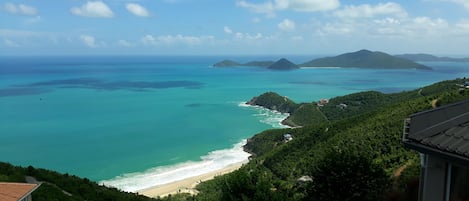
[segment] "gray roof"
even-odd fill
[[[469,162],[469,100],[464,101],[438,108],[426,111],[412,115],[405,123],[403,140],[405,145],[424,153],[437,154],[448,159]]]

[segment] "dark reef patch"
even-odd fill
[[[120,90],[124,89],[136,91],[145,91],[145,89],[155,89],[174,88],[181,87],[193,89],[202,87],[203,83],[191,81],[159,81],[161,82],[153,81],[119,81],[107,82],[103,80],[91,78],[75,78],[73,79],[69,79],[55,80],[40,82],[36,82],[24,85],[16,85],[22,87],[30,87],[53,86],[63,88],[85,88],[89,89],[110,90]]]
[[[126,90],[138,92],[146,92],[151,91],[151,89],[183,88],[190,89],[198,89],[202,88],[204,84],[200,82],[181,80],[183,81],[118,81],[106,82],[108,81],[92,78],[74,78],[70,79],[52,80],[19,85],[13,85],[8,88],[0,89],[0,97],[9,96],[31,95],[45,93],[53,91],[53,88],[72,88],[89,89],[113,91],[114,90]]]
[[[52,91],[51,89],[33,88],[22,87],[20,88],[10,88],[0,89],[0,97],[17,96],[33,95],[46,93]]]

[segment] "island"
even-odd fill
[[[268,67],[274,63],[274,61],[251,61],[243,64],[235,61],[229,60],[224,60],[213,64],[213,67],[238,67],[242,66],[261,67]]]
[[[460,59],[445,57],[437,57],[432,55],[422,54],[409,54],[395,55],[395,56],[382,52],[363,49],[355,52],[346,53],[336,56],[319,58],[298,65],[284,58],[277,61],[253,61],[245,63],[241,63],[231,60],[225,60],[215,63],[212,67],[240,67],[245,66],[266,68],[272,70],[293,70],[302,67],[306,68],[311,67],[331,67],[354,68],[390,69],[409,69],[432,70],[432,68],[416,62],[423,61],[448,61],[469,62],[469,58],[464,58]]]
[[[469,62],[469,58],[460,58],[444,57],[440,57],[429,54],[425,54],[419,53],[421,54],[405,54],[395,55],[395,57],[403,58],[417,62]]]
[[[348,67],[359,68],[390,69],[410,69],[431,70],[431,68],[426,66],[407,59],[397,57],[378,51],[360,50],[360,51],[342,54],[334,57],[326,57],[312,60],[308,62],[304,63],[299,66],[304,67],[341,67],[346,68]]]
[[[299,66],[284,58],[282,58],[269,66],[266,68],[273,70],[290,70],[299,69]]]

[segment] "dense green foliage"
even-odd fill
[[[234,195],[240,191],[252,192],[252,180],[257,178],[261,182],[269,182],[260,190],[265,192],[268,186],[271,190],[268,199],[295,200],[348,200],[343,198],[347,197],[351,200],[415,200],[418,187],[419,165],[418,155],[414,152],[405,148],[401,142],[403,121],[411,114],[469,98],[469,90],[460,89],[457,85],[465,82],[461,79],[446,81],[416,90],[392,94],[384,94],[377,92],[364,92],[331,99],[327,106],[314,108],[312,103],[309,110],[304,110],[323,115],[329,120],[316,123],[303,124],[300,128],[267,130],[252,137],[244,148],[254,155],[249,163],[235,173],[221,176],[211,181],[199,185],[200,194],[196,197],[202,200],[221,200],[228,197],[239,198],[234,200],[244,200]],[[292,112],[292,119],[307,119],[308,112],[296,113]],[[305,184],[297,180],[304,175],[313,176],[313,181]],[[220,188],[221,184],[230,186],[235,184],[239,188],[235,191],[228,191]],[[266,177],[249,177],[250,179],[237,179],[239,175],[262,175]],[[283,134],[290,133],[294,139],[289,142],[284,142]],[[347,108],[336,107],[341,103],[347,103]],[[332,188],[332,186],[342,184],[341,188]],[[279,96],[271,94],[274,99]],[[327,178],[320,176],[330,174]],[[374,181],[369,183],[363,181]]]
[[[384,170],[380,165],[373,162],[371,158],[366,153],[343,150],[339,149],[331,149],[325,154],[323,159],[320,159],[311,171],[311,175],[314,180],[307,189],[307,200],[326,201],[375,201],[383,198],[384,193],[390,184],[390,179]]]
[[[115,188],[109,188],[98,184],[89,180],[66,174],[61,174],[56,172],[43,169],[37,169],[31,166],[25,168],[11,165],[6,163],[0,162],[0,181],[15,182],[25,182],[25,176],[31,176],[35,178],[39,181],[43,182],[41,185],[32,195],[35,201],[51,201],[58,200],[62,201],[99,200],[118,200],[123,201],[127,200],[138,201],[144,201],[157,200],[132,193],[122,192]]]
[[[247,104],[252,105],[262,106],[262,107],[278,111],[284,113],[291,113],[295,111],[298,106],[298,105],[291,100],[286,97],[278,95],[277,93],[271,92],[267,92],[250,100]]]
[[[290,70],[297,69],[300,67],[290,61],[284,58],[283,58],[268,66],[268,69],[277,70]]]
[[[300,65],[304,67],[350,67],[373,68],[398,69],[422,69],[429,70],[432,68],[417,63],[407,59],[392,56],[388,54],[381,52],[372,52],[368,50],[361,50],[356,52],[342,54],[334,57],[328,57],[316,59],[305,63]]]
[[[215,67],[227,67],[240,66],[241,64],[237,62],[230,60],[224,60],[222,61],[221,61],[213,65]]]
[[[455,102],[469,99],[469,90],[460,88],[457,84],[465,83],[464,79],[439,82],[416,90],[392,94],[385,94],[377,92],[364,92],[333,98],[324,106],[308,103],[297,104],[287,98],[271,92],[252,99],[250,103],[277,110],[292,113],[288,120],[301,127],[294,128],[266,130],[249,139],[245,149],[254,155],[250,162],[235,172],[221,176],[201,184],[197,187],[200,192],[197,196],[182,194],[164,198],[166,200],[375,200],[415,200],[418,191],[419,159],[416,153],[405,148],[401,142],[403,120],[414,113]],[[9,181],[24,182],[26,175],[32,176],[45,183],[33,194],[35,200],[154,200],[131,193],[125,193],[113,188],[106,188],[86,179],[41,169],[17,167],[4,163],[0,163],[0,181]],[[286,132],[293,136],[293,141],[285,142],[283,136]],[[312,176],[312,181],[299,181],[302,176]]]
[[[394,55],[397,57],[403,58],[414,61],[427,62],[469,62],[469,58],[458,58],[444,57],[440,57],[428,54],[402,54],[398,55]]]

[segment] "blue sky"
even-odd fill
[[[261,55],[276,54],[335,54],[363,49],[367,49],[392,53],[429,53],[441,55],[459,55],[468,56],[469,34],[469,0],[417,0],[373,1],[359,0],[355,1],[335,0],[103,0],[99,1],[69,0],[46,1],[32,0],[0,0],[0,55],[66,55],[111,54],[178,55],[236,55],[257,54]]]

